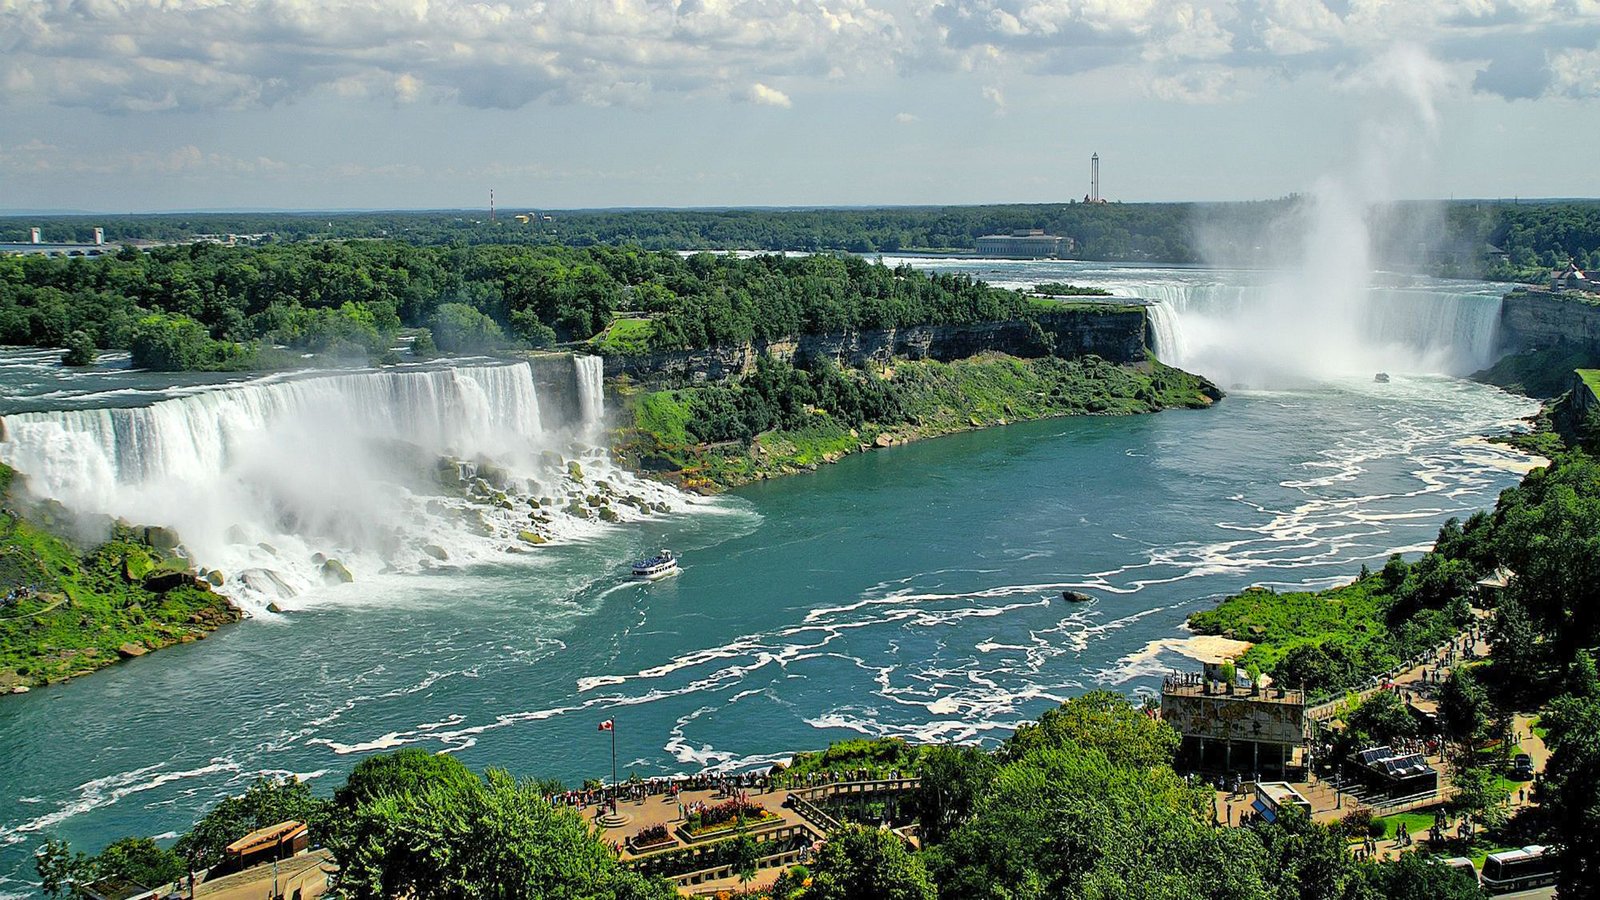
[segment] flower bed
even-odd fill
[[[782,818],[760,804],[745,802],[736,799],[692,812],[688,815],[682,830],[691,837],[702,837],[713,833],[737,828],[741,823],[747,826],[763,824]]]
[[[677,843],[666,826],[662,824],[657,824],[642,829],[627,841],[633,852],[643,852],[673,846]]]

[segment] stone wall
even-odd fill
[[[1501,313],[1501,345],[1507,351],[1551,348],[1560,344],[1574,345],[1600,355],[1600,305],[1584,302],[1569,296],[1545,291],[1517,291],[1505,296]]]
[[[844,332],[689,351],[672,351],[630,356],[608,356],[604,365],[607,378],[624,375],[647,382],[684,382],[717,381],[752,371],[762,354],[782,359],[830,357],[846,365],[860,365],[869,362],[886,363],[894,357],[947,361],[966,358],[986,352],[1000,352],[1022,357],[1038,357],[1047,353],[1031,323],[1037,321],[1040,329],[1053,337],[1055,355],[1071,358],[1092,354],[1116,363],[1143,362],[1147,343],[1147,316],[1142,306],[1118,306],[1100,310],[1068,310],[1040,315],[1036,320],[1020,320],[965,326],[922,326],[866,332]]]

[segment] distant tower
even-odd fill
[[[93,243],[97,246],[104,246],[104,231],[103,227],[93,227]]]
[[[31,244],[40,244],[42,240],[42,230],[38,227],[31,227],[29,232]]]
[[[495,224],[495,213],[494,192],[492,188],[489,191],[489,220],[490,224]]]
[[[1099,174],[1099,159],[1097,151],[1091,158],[1091,202],[1100,203]]]

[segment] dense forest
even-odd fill
[[[92,358],[92,348],[130,348],[137,366],[163,370],[236,369],[298,363],[304,353],[383,360],[389,356],[402,328],[424,328],[413,348],[451,353],[589,340],[621,313],[628,328],[599,342],[601,351],[619,348],[613,339],[631,341],[625,350],[703,347],[800,334],[924,324],[959,324],[1017,318],[1029,307],[1023,294],[988,287],[964,275],[919,273],[908,266],[891,268],[849,255],[731,257],[706,253],[689,256],[630,248],[460,244],[433,246],[374,240],[231,247],[207,243],[122,250],[97,257],[0,256],[0,343],[74,348],[74,359]]]
[[[104,227],[107,241],[187,241],[198,235],[247,235],[278,242],[306,240],[395,239],[423,245],[471,244],[634,245],[651,250],[833,250],[865,254],[926,250],[970,250],[979,235],[1036,227],[1074,240],[1074,259],[1255,265],[1281,258],[1284,239],[1297,240],[1312,203],[1297,196],[1274,201],[1221,204],[1108,204],[1062,203],[860,209],[747,209],[502,211],[494,223],[480,210],[313,213],[207,213],[115,216],[0,217],[0,241],[24,241],[29,227],[40,226],[49,241],[88,241],[95,226]],[[1465,276],[1528,277],[1534,268],[1562,265],[1570,258],[1588,268],[1600,269],[1600,201],[1455,201],[1446,203],[1399,203],[1371,212],[1374,258],[1387,267]]]

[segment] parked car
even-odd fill
[[[1528,754],[1524,753],[1515,755],[1512,765],[1512,778],[1519,780],[1532,780],[1534,776],[1533,762]]]

